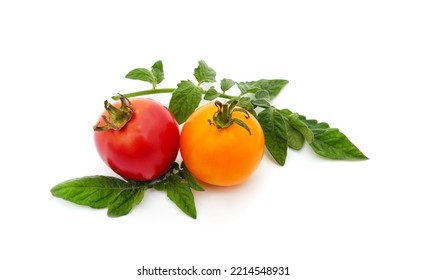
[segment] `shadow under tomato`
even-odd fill
[[[239,184],[230,186],[221,186],[213,185],[208,183],[202,182],[204,181],[197,180],[200,185],[206,190],[204,191],[211,192],[223,193],[239,191],[240,189],[244,187],[245,183],[243,182]]]

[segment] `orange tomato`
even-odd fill
[[[249,127],[250,132],[236,122],[224,128],[218,128],[214,121],[214,116],[218,109],[215,103],[208,103],[195,111],[187,120],[182,129],[180,141],[180,149],[183,161],[191,174],[199,180],[213,185],[222,186],[227,186],[236,185],[246,180],[255,170],[259,164],[263,156],[265,143],[263,131],[260,125],[254,116],[247,112],[241,112],[237,109],[231,112],[231,117],[242,121]]]

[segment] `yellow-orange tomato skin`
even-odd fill
[[[245,114],[241,112],[233,112],[232,116],[245,122],[251,131],[251,136],[246,129],[235,123],[226,128],[220,129],[213,124],[209,124],[209,120],[213,121],[213,116],[217,109],[214,103],[209,103],[197,109],[187,120],[182,129],[180,141],[180,150],[183,161],[193,176],[199,180],[212,185],[223,186],[230,186],[239,184],[246,180],[257,168],[264,154],[264,136],[262,128],[254,116],[250,114],[248,119],[245,118]]]

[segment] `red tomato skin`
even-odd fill
[[[131,119],[122,129],[118,130],[95,131],[94,135],[95,143],[98,152],[103,161],[114,171],[125,179],[141,181],[153,180],[161,176],[173,165],[179,150],[179,126],[173,114],[165,107],[160,103],[151,99],[143,98],[132,99],[131,103],[134,111]],[[121,103],[117,102],[112,105],[118,108]],[[108,112],[104,111],[104,115],[108,116]],[[102,124],[102,118],[98,119]]]

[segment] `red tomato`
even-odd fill
[[[152,180],[157,178],[164,174],[173,164],[176,158],[179,147],[179,129],[177,121],[173,115],[168,109],[158,102],[150,99],[131,99],[131,105],[129,100],[122,97],[121,102],[117,102],[113,104],[105,103],[104,117],[100,117],[99,122],[95,127],[94,137],[97,150],[103,161],[114,171],[126,179],[142,181]],[[123,125],[124,118],[124,127],[111,127],[116,124]],[[129,120],[126,119],[126,113],[129,116]]]

